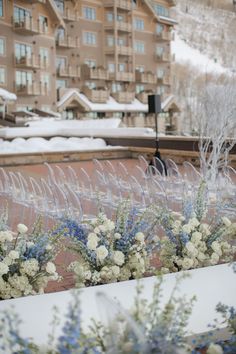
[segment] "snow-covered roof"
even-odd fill
[[[117,102],[114,98],[110,96],[106,103],[94,103],[89,100],[83,93],[79,93],[76,89],[69,89],[63,96],[57,105],[59,110],[64,108],[66,104],[68,104],[75,100],[83,107],[85,111],[100,112],[137,112],[148,113],[148,104],[142,104],[139,100],[135,98],[131,103],[126,104]],[[175,96],[171,95],[162,102],[162,109],[165,111],[169,109],[170,101],[174,101],[174,97]]]
[[[0,102],[3,101],[5,102],[10,101],[14,101],[18,98],[17,97],[15,94],[8,91],[2,88],[0,88]]]

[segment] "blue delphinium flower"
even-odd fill
[[[66,218],[62,218],[59,227],[55,230],[54,230],[53,234],[59,234],[59,233],[67,237],[71,237],[76,239],[84,243],[86,243],[87,239],[87,232],[86,225],[80,224],[76,221],[71,219]]]

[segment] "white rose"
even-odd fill
[[[1,231],[0,234],[0,242],[4,242],[7,241],[11,242],[13,239],[13,235],[11,231]]]
[[[117,240],[121,239],[121,234],[119,233],[115,233],[114,236],[115,239]]]
[[[209,225],[205,223],[204,223],[200,225],[199,230],[207,236],[209,236],[211,233],[209,227]]]
[[[184,270],[188,270],[189,269],[193,266],[194,262],[192,259],[185,257],[187,258],[184,258],[182,262],[182,266]]]
[[[194,227],[196,227],[200,225],[200,223],[198,219],[194,217],[195,218],[191,218],[189,221],[189,224],[193,226]]]
[[[88,237],[88,241],[91,241],[89,240],[93,241],[97,241],[97,243],[99,239],[97,235],[95,234],[97,233],[89,233]]]
[[[83,275],[84,277],[84,279],[89,280],[90,280],[92,275],[91,271],[87,270],[88,271],[85,271]]]
[[[24,234],[27,233],[28,229],[28,227],[26,225],[22,224],[18,224],[17,226],[17,230],[20,234]]]
[[[48,251],[52,250],[53,247],[49,244],[46,246],[46,250]]]
[[[206,255],[204,254],[205,253],[199,252],[197,256],[198,260],[201,262],[202,262],[206,259]]]
[[[19,252],[15,251],[16,250],[11,250],[8,255],[12,260],[14,260],[19,258]]]
[[[202,234],[200,232],[196,231],[192,234],[191,241],[194,243],[199,243],[197,242],[201,241],[202,237]]]
[[[192,228],[191,227],[189,224],[184,224],[186,225],[183,225],[182,229],[184,233],[188,233],[187,234],[191,233]]]
[[[175,229],[176,228],[179,228],[181,225],[181,221],[180,220],[176,220],[173,225]]]
[[[124,254],[120,251],[115,251],[113,255],[113,259],[116,265],[120,266],[124,264],[125,260],[125,258]]]
[[[96,239],[90,239],[89,241],[88,239],[87,246],[90,251],[91,250],[96,250],[98,243]]]
[[[120,273],[120,268],[117,266],[113,266],[112,265],[111,270],[115,277],[117,277]]]
[[[106,232],[106,227],[103,225],[101,225],[98,227],[101,232],[104,233]]]
[[[216,253],[220,256],[222,256],[222,252],[221,247],[219,243],[220,242],[214,241],[213,241],[211,245],[211,247],[215,253]]]
[[[108,255],[108,251],[105,246],[101,246],[97,248],[96,251],[97,258],[101,261],[103,261]]]
[[[222,222],[223,222],[225,226],[229,227],[231,225],[231,221],[226,217],[222,217]]]
[[[191,241],[190,241],[186,243],[185,248],[186,248],[188,253],[194,256],[195,256],[199,253],[198,252],[194,245]]]
[[[214,252],[211,256],[211,264],[215,265],[216,264],[219,262],[219,255],[218,254]]]
[[[144,243],[144,238],[145,240],[144,234],[142,232],[138,232],[137,234],[136,232],[135,238],[138,242],[143,243]]]
[[[6,263],[0,262],[0,276],[8,273],[9,269],[8,265],[4,264]]]
[[[56,265],[55,267],[54,263],[50,262],[48,262],[46,266],[46,272],[50,274],[54,274],[56,271]]]
[[[217,344],[211,343],[209,347],[208,346],[207,354],[223,354],[223,350],[221,346]]]
[[[94,233],[99,234],[100,232],[100,231],[99,227],[95,227],[94,229]]]

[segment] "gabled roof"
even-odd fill
[[[152,5],[152,2],[149,0],[143,0],[143,1],[145,4],[149,9],[150,10],[154,17],[158,22],[165,23],[172,25],[177,24],[177,21],[169,17],[161,16],[158,15],[155,11]],[[171,0],[169,2],[173,3],[173,1]]]

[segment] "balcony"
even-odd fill
[[[56,41],[56,45],[59,47],[64,48],[79,48],[80,44],[79,43],[79,39],[80,38],[76,37],[67,36],[63,38],[62,37],[58,37]]]
[[[127,82],[134,81],[134,74],[130,72],[117,72],[116,76],[116,80],[121,81],[125,81]]]
[[[116,27],[118,31],[125,32],[132,32],[132,26],[131,24],[127,22],[115,21],[108,21],[110,22],[105,22],[104,25],[105,30],[114,30]]]
[[[41,68],[40,67],[40,57],[33,54],[30,56],[23,56],[19,58],[15,57],[14,56],[15,67],[20,68],[37,69]]]
[[[155,74],[154,74],[151,72],[142,72],[136,71],[135,74],[135,78],[136,82],[144,83],[149,84],[156,84],[157,79]]]
[[[95,103],[106,103],[109,98],[109,91],[105,90],[104,88],[98,89],[90,89],[89,87],[85,86],[82,90],[85,95],[86,95],[89,100]]]
[[[159,33],[156,33],[155,35],[156,39],[160,41],[170,41],[172,40],[172,36],[171,32],[167,31],[163,31]]]
[[[161,77],[157,77],[157,83],[165,85],[170,85],[171,83],[171,81],[170,76],[165,75]]]
[[[64,13],[62,13],[62,16],[65,22],[74,22],[79,20],[79,15],[78,11],[73,11],[67,8],[67,9],[64,10]]]
[[[48,93],[48,88],[46,84],[35,82],[31,83],[29,83],[17,85],[15,85],[17,95],[22,96],[30,96],[47,95]]]
[[[120,9],[130,11],[132,10],[132,1],[128,0],[105,0],[104,3],[104,7],[111,7],[115,6]]]
[[[61,77],[62,78],[66,77],[73,78],[80,78],[80,67],[78,66],[74,66],[68,65],[70,66],[62,67],[64,66],[59,66],[57,69],[57,76]]]
[[[25,17],[25,18],[19,21],[18,19],[14,19],[13,17],[13,30],[19,34],[22,35],[30,35],[45,34],[48,32],[48,28],[46,24],[42,24],[39,20],[35,20],[31,17]]]
[[[122,91],[118,92],[112,93],[113,98],[118,102],[121,103],[131,103],[135,98],[135,93],[133,92],[125,92]]]
[[[133,50],[132,47],[125,46],[119,45],[117,45],[117,51],[119,55],[131,56],[133,54]]]
[[[159,54],[156,53],[156,60],[159,62],[170,62],[171,60],[171,55],[169,53],[165,53]]]
[[[143,104],[147,104],[148,102],[148,95],[152,95],[155,94],[151,91],[144,91],[142,92],[141,92],[137,94],[136,95],[137,99],[143,103]]]
[[[85,65],[82,66],[82,74],[84,79],[87,80],[108,80],[109,78],[109,74],[107,70],[103,67],[96,67],[92,68],[85,64]]]

